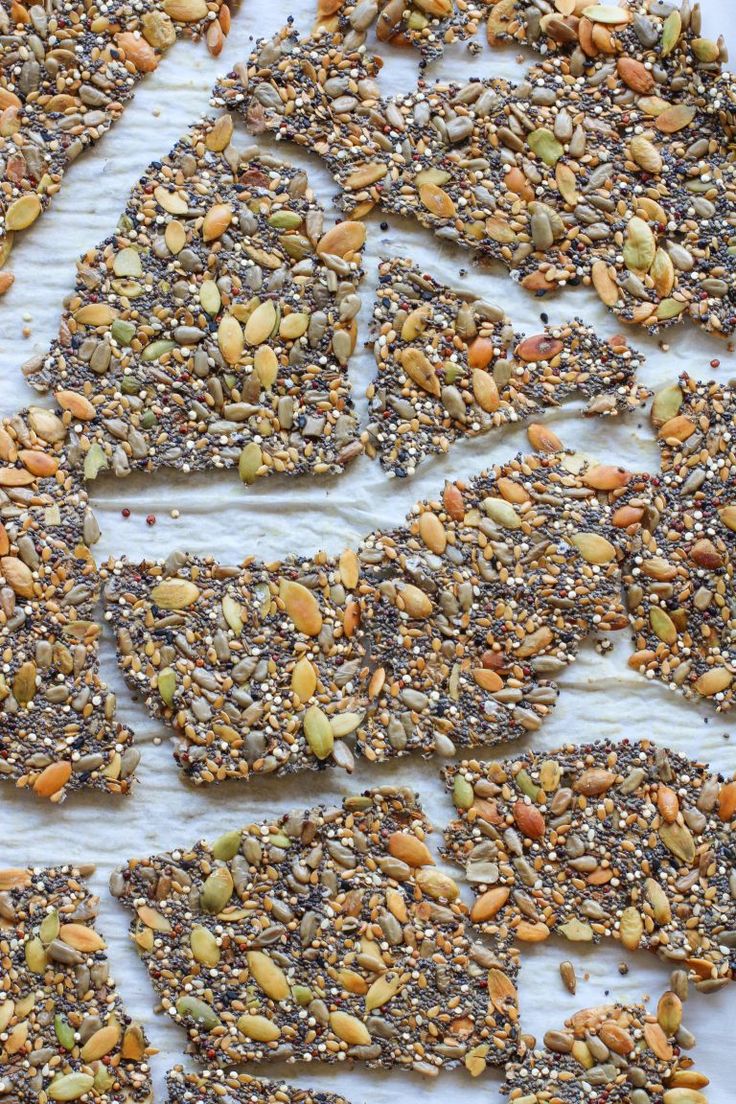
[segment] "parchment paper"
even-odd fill
[[[152,722],[119,679],[109,631],[103,647],[103,674],[118,691],[121,719],[135,729],[143,755],[134,796],[117,802],[75,794],[58,809],[0,785],[0,867],[95,861],[93,884],[102,897],[100,927],[108,941],[112,968],[129,1011],[145,1022],[151,1040],[161,1051],[153,1062],[158,1102],[164,1102],[163,1074],[183,1056],[184,1033],[153,1009],[153,991],[127,935],[128,917],[106,893],[109,871],[126,859],[189,843],[274,813],[333,799],[375,783],[413,784],[439,830],[452,813],[438,778],[439,762],[410,758],[373,770],[361,763],[352,778],[335,771],[195,791],[178,780],[165,727]],[[251,552],[267,558],[322,547],[335,552],[379,525],[394,526],[417,498],[439,491],[446,477],[467,476],[528,446],[524,428],[510,429],[457,446],[445,457],[424,463],[412,480],[388,481],[376,463],[361,457],[343,477],[323,481],[269,479],[248,490],[234,474],[107,478],[92,485],[93,501],[103,535],[95,555],[164,556],[177,546],[235,563]],[[141,87],[122,119],[101,143],[72,166],[50,211],[20,240],[11,259],[17,282],[0,303],[0,413],[8,414],[37,398],[19,374],[22,361],[46,348],[57,326],[62,300],[72,290],[76,257],[113,230],[131,187],[151,160],[160,157],[207,108],[214,78],[247,55],[254,38],[275,32],[291,13],[302,31],[313,24],[313,0],[244,0],[220,59],[211,58],[202,44],[178,43]],[[561,678],[561,701],[534,743],[551,749],[566,740],[652,738],[732,772],[736,764],[736,724],[706,708],[699,709],[634,673],[625,664],[632,647],[626,630],[604,658],[589,646]],[[627,955],[613,942],[588,950],[554,939],[525,953],[520,992],[523,1029],[540,1037],[578,1008],[612,999],[657,999],[667,984],[667,966],[648,954]],[[470,285],[476,294],[502,303],[519,330],[538,332],[542,310],[553,322],[579,315],[605,337],[622,328],[590,292],[574,288],[542,301],[523,292],[501,268],[479,272],[463,250],[454,250],[409,222],[388,217],[389,230],[380,230],[383,215],[370,215],[360,339],[366,338],[377,260],[384,255],[408,255],[443,280]],[[441,1074],[434,1082],[401,1073],[391,1075],[344,1068],[263,1065],[260,1071],[343,1093],[354,1103],[388,1104],[400,1093],[406,1101],[476,1104],[497,1099],[498,1073],[473,1081],[462,1071]],[[710,1077],[709,1104],[728,1104],[736,1098],[735,988],[709,997],[693,994],[685,1009],[685,1023],[698,1036],[695,1064]],[[666,331],[659,342],[631,329],[628,340],[647,354],[643,381],[656,389],[686,369],[693,375],[723,379],[736,375],[736,359],[726,346],[688,324]],[[583,419],[574,405],[548,419],[565,442],[602,460],[656,470],[657,452],[645,414],[623,420]],[[492,51],[485,48],[476,59],[461,45],[450,50],[426,78],[498,75],[519,80],[528,61],[516,50]],[[417,77],[416,54],[385,48],[382,81],[389,92],[409,88]],[[331,213],[335,186],[316,160],[288,145],[261,144],[307,169],[318,196]],[[736,50],[735,0],[706,0],[703,34],[715,39],[720,30]],[[365,414],[364,390],[373,373],[373,353],[361,349],[349,367],[359,408]],[[570,957],[580,977],[577,996],[569,996],[559,979],[558,962]],[[153,528],[144,522],[150,512],[158,518]],[[133,511],[127,521],[120,516],[125,505]],[[242,131],[243,146],[253,141]]]

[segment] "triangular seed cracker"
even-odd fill
[[[545,329],[544,333],[526,337],[516,334],[502,308],[446,286],[410,262],[397,258],[381,262],[374,311],[373,333],[377,375],[369,390],[372,419],[364,434],[368,453],[378,453],[383,466],[396,476],[410,475],[426,455],[446,452],[454,440],[477,436],[512,422],[523,421],[576,396],[588,398],[587,414],[615,414],[627,412],[644,402],[650,393],[634,381],[643,359],[620,335],[605,341],[579,320]]]
[[[350,221],[327,227],[304,172],[251,150],[241,156],[232,143],[233,119],[227,116],[197,124],[164,159],[154,162],[133,191],[116,233],[81,258],[77,283],[50,353],[26,366],[26,373],[36,388],[75,394],[87,410],[84,474],[88,480],[109,467],[118,475],[167,467],[187,471],[237,466],[246,484],[263,475],[339,472],[360,450],[346,366],[356,342],[364,224]]]

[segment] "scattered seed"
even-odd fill
[[[566,960],[560,963],[559,969],[561,978],[567,990],[574,995],[576,991],[577,981],[574,965],[571,961]]]

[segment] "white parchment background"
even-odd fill
[[[182,1057],[182,1033],[163,1016],[153,1014],[153,996],[146,974],[127,938],[128,917],[105,892],[109,871],[125,859],[193,842],[262,817],[389,781],[415,786],[438,829],[452,812],[436,775],[439,764],[410,758],[376,769],[360,764],[352,779],[336,771],[207,790],[189,788],[178,779],[164,727],[153,723],[118,678],[109,632],[103,650],[103,674],[118,690],[121,719],[136,730],[142,754],[138,785],[130,799],[115,803],[84,795],[73,796],[60,808],[43,805],[7,786],[0,787],[0,867],[93,861],[98,865],[93,884],[102,897],[100,925],[108,941],[113,968],[129,1012],[142,1020],[160,1053],[153,1062],[158,1102],[164,1101],[163,1074]],[[339,550],[376,526],[398,524],[415,499],[438,492],[445,478],[469,475],[528,446],[524,429],[512,429],[454,447],[449,456],[425,463],[412,480],[388,482],[375,462],[360,458],[343,477],[324,481],[271,479],[247,490],[234,475],[107,478],[93,485],[93,501],[103,533],[96,555],[163,556],[178,546],[236,563],[251,552],[270,559],[293,551]],[[244,0],[220,59],[210,58],[202,44],[178,43],[139,91],[121,121],[98,146],[72,166],[51,209],[17,245],[12,260],[17,282],[0,304],[0,413],[7,415],[35,398],[18,371],[23,360],[45,349],[56,328],[63,297],[72,290],[77,255],[113,231],[130,188],[152,159],[162,156],[206,108],[214,79],[248,54],[254,38],[275,32],[291,13],[302,30],[311,26],[314,0]],[[663,688],[647,683],[627,667],[629,633],[621,633],[612,654],[601,658],[589,646],[561,679],[563,693],[553,716],[534,742],[549,749],[568,739],[649,737],[732,772],[736,766],[736,725],[709,710],[693,708]],[[625,957],[614,943],[586,951],[553,939],[525,955],[521,983],[522,1025],[539,1037],[578,1008],[607,999],[658,998],[669,976],[664,964],[644,953],[628,957],[629,973],[621,977],[617,966]],[[518,329],[537,333],[542,310],[555,322],[577,314],[606,336],[621,328],[591,293],[575,288],[545,302],[532,298],[512,283],[503,269],[479,273],[463,251],[450,249],[411,223],[389,218],[389,230],[380,231],[381,215],[370,216],[360,337],[366,336],[377,258],[389,254],[410,256],[442,279],[459,284],[461,266],[475,294],[503,303]],[[272,1070],[294,1081],[344,1093],[353,1103],[389,1104],[398,1091],[408,1101],[478,1104],[496,1099],[497,1072],[472,1082],[462,1069],[428,1082],[411,1075],[293,1066]],[[711,1077],[710,1104],[728,1104],[735,1099],[734,991],[691,996],[684,1021],[697,1034],[696,1065]],[[725,380],[736,374],[736,359],[726,346],[687,325],[666,332],[660,342],[629,331],[629,339],[647,354],[644,382],[656,388],[682,372]],[[655,469],[658,455],[644,414],[622,421],[582,419],[571,406],[548,419],[565,442],[605,461]],[[527,62],[514,50],[491,52],[485,45],[480,57],[472,58],[462,46],[452,50],[428,75],[461,78],[496,75],[519,79]],[[382,79],[388,92],[409,88],[416,77],[416,56],[386,48]],[[714,39],[721,30],[736,51],[735,0],[707,0],[703,33]],[[316,160],[285,144],[278,152],[308,169],[316,193],[330,212],[335,186]],[[364,390],[373,372],[372,353],[360,350],[349,366],[360,411],[365,412]],[[558,963],[571,956],[580,977],[577,997],[570,996],[559,981]],[[144,521],[151,511],[159,519],[152,529]],[[120,517],[124,505],[132,510],[127,522]]]

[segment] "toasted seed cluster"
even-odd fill
[[[134,189],[116,233],[81,258],[77,282],[50,353],[26,364],[26,375],[38,389],[77,395],[78,416],[85,420],[84,477],[89,480],[108,467],[118,475],[164,467],[192,470],[238,466],[244,483],[274,472],[293,474],[339,472],[360,450],[346,366],[356,342],[364,224],[348,221],[325,229],[323,209],[317,204],[304,173],[251,150],[242,155],[232,146],[233,120],[228,115],[196,125],[163,160],[154,162]]]
[[[202,1072],[190,1072],[178,1065],[167,1074],[168,1104],[349,1104],[345,1099],[330,1093],[299,1088],[281,1081],[272,1081],[255,1078],[247,1074],[218,1070],[206,1070]]]
[[[467,910],[454,880],[438,870],[424,839],[430,827],[410,790],[386,787],[345,799],[341,807],[327,812],[323,807],[229,832],[215,841],[129,863],[111,878],[111,891],[135,916],[130,930],[166,1012],[189,1031],[189,1050],[213,1066],[269,1060],[341,1062],[352,1058],[369,1066],[396,1067],[430,1075],[463,1064],[474,1077],[518,1052],[516,961],[472,942],[466,931]]]
[[[668,991],[659,999],[655,1015],[641,1005],[608,1005],[579,1011],[567,1020],[563,1030],[550,1030],[544,1035],[544,1047],[530,1049],[523,1061],[506,1066],[503,1093],[515,1104],[589,1104],[594,1100],[614,1104],[707,1104],[707,1098],[699,1090],[709,1083],[708,1078],[694,1069],[691,1058],[681,1052],[696,1044],[693,1035],[681,1025],[682,1005],[675,993]]]
[[[221,0],[114,0],[104,3],[90,3],[79,0],[48,0],[43,4],[4,3],[0,9],[0,32],[3,48],[0,63],[0,269],[4,268],[16,235],[34,223],[59,188],[67,166],[85,149],[99,140],[122,113],[138,82],[157,67],[163,53],[180,37],[205,37],[211,53],[218,55],[230,25],[230,8]],[[0,295],[13,283],[12,273],[0,271]]]
[[[582,36],[533,66],[521,85],[491,78],[463,84],[419,82],[417,90],[386,99],[375,79],[382,61],[348,49],[339,31],[303,40],[288,26],[270,42],[259,43],[250,60],[217,85],[215,103],[238,107],[251,128],[308,146],[322,156],[342,188],[342,205],[357,218],[376,205],[415,219],[448,240],[466,245],[480,258],[502,261],[527,290],[540,295],[566,285],[592,284],[603,302],[624,319],[655,330],[688,315],[708,330],[727,336],[736,329],[734,298],[734,169],[729,154],[734,102],[733,81],[719,73],[724,47],[699,37],[700,12],[686,3],[681,11],[647,3],[637,9],[593,4],[576,24]]]
[[[643,360],[619,335],[605,342],[579,320],[524,338],[513,333],[511,321],[500,307],[477,299],[472,293],[447,287],[408,261],[396,258],[381,263],[374,312],[374,349],[378,374],[368,390],[372,419],[363,435],[368,454],[378,454],[384,467],[397,476],[411,475],[424,455],[446,452],[453,440],[480,435],[507,423],[525,420],[578,394],[587,397],[590,414],[618,414],[632,409],[650,394],[633,379]]]
[[[459,813],[445,834],[447,854],[462,865],[477,894],[470,918],[504,945],[510,941],[541,942],[556,932],[575,942],[596,942],[605,937],[619,940],[628,951],[644,947],[688,971],[699,989],[712,992],[727,983],[736,969],[736,872],[733,865],[736,781],[711,773],[705,765],[644,741],[640,743],[569,745],[551,753],[529,753],[517,759],[484,764],[472,760],[445,769],[444,776]]]
[[[116,699],[99,677],[97,644],[100,627],[94,619],[101,584],[90,548],[100,535],[84,489],[75,474],[81,453],[78,425],[68,409],[60,416],[45,408],[32,407],[0,422],[0,643],[2,659],[0,674],[0,778],[58,802],[68,790],[88,787],[118,793],[128,792],[139,755],[132,745],[132,734],[115,721]]]
[[[706,698],[722,711],[733,708],[736,683],[736,603],[733,584],[736,567],[736,394],[732,387],[714,382],[700,382],[684,374],[677,385],[668,387],[656,395],[651,412],[661,448],[662,473],[649,523],[635,538],[625,570],[625,584],[636,650],[629,664],[695,700]]]
[[[100,1104],[149,1104],[153,1099],[147,1060],[149,1052],[142,1028],[127,1016],[110,977],[104,941],[94,927],[100,901],[88,891],[83,877],[91,872],[68,867],[0,870],[0,1097],[11,1104],[44,1104],[48,1101],[94,1100]]]
[[[355,551],[263,564],[251,559],[236,567],[175,552],[164,563],[109,561],[105,564],[107,614],[117,633],[119,663],[130,688],[144,696],[150,712],[174,725],[177,741],[176,757],[184,771],[199,783],[336,764],[351,771],[356,753],[372,762],[414,751],[452,755],[457,747],[488,746],[538,730],[556,702],[554,676],[575,658],[581,640],[592,632],[625,628],[628,619],[621,603],[620,561],[647,508],[648,480],[618,468],[590,464],[572,454],[521,457],[485,473],[469,484],[447,483],[440,500],[418,503],[401,530],[371,533]]]
[[[419,50],[424,64],[431,62],[442,54],[445,45],[474,36],[486,15],[485,0],[317,0],[317,26],[332,31],[340,31],[344,36],[345,48],[350,51],[357,49],[366,41],[368,30],[374,22],[377,40],[399,46],[412,45]]]

